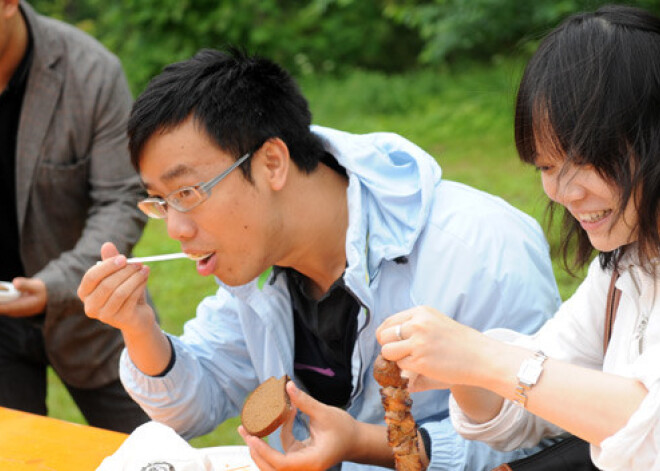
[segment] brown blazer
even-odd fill
[[[24,1],[19,5],[32,33],[34,53],[21,113],[16,152],[16,192],[21,256],[27,276],[40,278],[47,284],[48,299],[43,330],[47,354],[55,370],[70,385],[86,388],[98,387],[118,378],[118,357],[123,346],[122,337],[118,330],[86,317],[76,293],[82,274],[100,258],[100,247],[104,241],[113,241],[122,253],[129,253],[141,235],[146,220],[135,206],[143,195],[141,183],[128,158],[126,126],[132,98],[119,60],[93,38],[66,24],[39,15]]]

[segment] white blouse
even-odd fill
[[[650,392],[625,426],[615,434],[602,442],[601,447],[591,446],[592,459],[597,467],[604,470],[660,470],[660,281],[645,273],[628,255],[622,262],[620,268],[621,275],[616,284],[622,293],[607,354],[603,357],[603,342],[606,301],[612,271],[602,271],[597,258],[591,263],[587,276],[574,295],[563,304],[555,316],[532,337],[502,329],[488,331],[487,335],[535,350],[541,350],[552,358],[622,376],[639,379]],[[484,441],[494,448],[504,450],[535,445],[542,438],[562,433],[561,429],[537,417],[510,401],[505,401],[500,414],[487,423],[475,424],[464,415],[453,398],[450,398],[450,410],[452,421],[458,432],[466,438]]]

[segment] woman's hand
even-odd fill
[[[389,317],[376,330],[377,339],[382,346],[382,354],[386,359],[395,361],[409,379],[409,387],[412,392],[430,389],[445,389],[455,384],[478,385],[481,381],[480,372],[487,363],[489,348],[495,342],[477,331],[461,324],[432,308],[423,306],[412,308]]]
[[[344,410],[322,404],[298,389],[293,382],[289,381],[286,386],[292,405],[292,411],[282,427],[281,434],[282,445],[285,453],[280,452],[271,447],[264,441],[247,433],[243,427],[239,426],[238,431],[249,447],[251,455],[260,470],[315,471],[324,470],[342,461],[361,461],[365,459],[388,463],[391,467],[392,454],[386,443],[385,428],[359,423]],[[310,437],[302,441],[295,439],[292,432],[293,424],[297,408],[309,416]],[[365,435],[369,436],[372,433],[377,435],[377,442],[381,438],[386,448],[373,447],[369,450],[362,446]],[[365,457],[365,452],[372,452],[373,456]],[[377,456],[380,451],[385,456]]]

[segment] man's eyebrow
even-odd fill
[[[182,176],[190,174],[194,172],[193,168],[183,164],[179,164],[166,172],[160,176],[159,180],[166,183],[172,180]],[[147,190],[151,190],[151,185],[147,182],[143,181],[143,185]]]

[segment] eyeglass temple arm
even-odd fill
[[[253,154],[250,152],[244,155],[237,160],[229,167],[219,175],[207,182],[201,185],[200,187],[203,191],[207,192],[215,185],[224,178],[232,171],[250,157]]]

